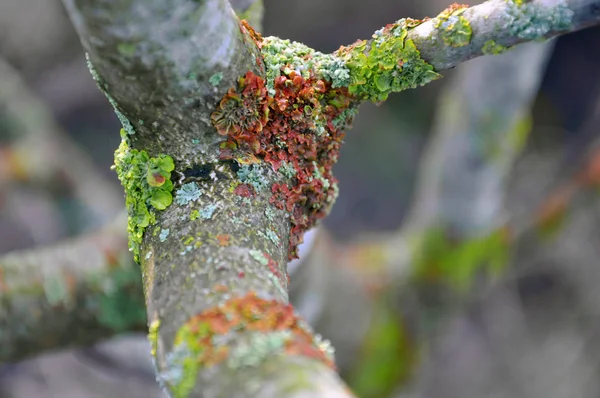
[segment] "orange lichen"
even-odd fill
[[[291,305],[272,300],[267,300],[260,298],[253,293],[247,295],[231,299],[219,306],[208,309],[193,317],[178,331],[175,341],[175,346],[184,344],[191,353],[194,360],[193,366],[197,368],[204,366],[210,366],[221,363],[226,360],[232,347],[224,342],[236,340],[218,339],[214,337],[221,335],[255,332],[266,333],[280,331],[290,332],[283,347],[283,353],[290,355],[299,355],[306,356],[320,360],[329,366],[334,367],[332,360],[315,342],[311,333],[304,328]]]

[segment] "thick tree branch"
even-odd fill
[[[161,0],[145,1],[128,0],[108,1],[84,0],[65,0],[64,3],[98,75],[100,88],[107,94],[132,140],[134,147],[142,148],[152,154],[167,153],[178,159],[190,161],[195,158],[200,144],[207,148],[220,140],[210,122],[209,115],[228,88],[235,85],[239,77],[249,70],[257,71],[256,59],[258,55],[256,47],[248,44],[238,25],[238,21],[227,0],[209,0],[201,2],[182,0],[165,1]]]
[[[125,220],[122,216],[117,221],[97,232],[55,246],[13,253],[0,257],[0,362],[14,362],[47,349],[54,349],[72,345],[87,345],[120,332],[145,329],[146,318],[139,271],[126,251]]]
[[[452,8],[431,22],[401,20],[377,32],[371,41],[361,41],[327,56],[303,45],[276,38],[262,38],[245,23],[239,24],[226,0],[190,1],[64,0],[89,55],[92,73],[120,116],[124,127],[122,144],[116,154],[116,170],[125,188],[129,217],[130,244],[142,267],[151,341],[161,381],[174,397],[280,396],[348,395],[329,366],[332,360],[327,349],[288,306],[286,260],[294,257],[304,232],[326,215],[337,193],[331,167],[336,160],[343,135],[361,100],[383,101],[391,93],[430,82],[444,66],[420,54],[437,54],[440,44],[430,45],[436,40],[444,41],[442,47],[466,47],[473,39],[475,52],[462,60],[481,53],[482,46],[497,52],[508,29],[515,43],[581,27],[568,2],[526,3],[492,1],[472,9]],[[475,39],[489,5],[511,8],[515,18],[499,18],[495,31],[500,45],[484,34]],[[320,378],[291,386],[287,381],[299,372]]]

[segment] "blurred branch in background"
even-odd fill
[[[0,125],[0,188],[2,193],[7,196],[11,194],[11,189],[16,185],[30,184],[44,189],[54,195],[61,197],[72,195],[84,206],[83,214],[85,219],[78,221],[85,226],[98,226],[114,217],[123,206],[123,200],[117,189],[97,172],[86,156],[71,141],[62,131],[44,105],[26,86],[16,71],[0,59],[0,110],[3,116],[4,126]]]
[[[516,271],[512,277],[498,284],[485,295],[469,304],[461,314],[449,323],[443,335],[433,343],[424,363],[419,369],[417,384],[422,397],[472,398],[486,396],[553,397],[575,396],[594,397],[600,395],[600,387],[597,383],[600,367],[597,337],[600,332],[600,316],[597,283],[600,277],[598,237],[600,233],[600,217],[597,192],[600,182],[600,145],[597,126],[600,122],[600,97],[596,96],[596,109],[582,130],[587,143],[569,143],[567,135],[542,125],[534,132],[525,150],[519,158],[511,174],[505,202],[511,216],[511,223],[522,231],[512,246],[511,268]],[[571,165],[564,165],[564,153],[576,148],[580,160]]]
[[[14,362],[49,349],[58,349],[73,345],[87,345],[126,331],[141,331],[146,329],[146,317],[140,273],[127,249],[126,228],[126,219],[124,214],[99,231],[49,247],[16,252],[0,257],[0,362]]]

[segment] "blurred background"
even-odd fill
[[[364,104],[347,136],[335,173],[339,181],[340,196],[303,260],[292,270],[293,300],[315,328],[333,341],[342,374],[361,397],[600,397],[600,313],[600,247],[599,156],[596,151],[600,128],[600,27],[569,34],[549,44],[535,44],[528,50],[467,62],[426,87],[397,94],[381,105]],[[110,168],[119,139],[119,121],[89,75],[79,41],[59,0],[0,0],[0,164],[0,254],[49,244],[96,229],[117,217],[124,203],[121,187]],[[16,363],[0,364],[0,398],[43,397],[161,397],[144,335],[130,334],[92,346],[48,353]],[[397,18],[434,16],[449,4],[440,0],[306,0],[299,2],[266,0],[263,33],[299,41],[325,53],[369,35]],[[510,259],[504,259],[501,272],[486,272],[498,260],[487,255],[498,249],[489,237],[505,232]],[[457,274],[447,270],[457,262],[469,265]]]

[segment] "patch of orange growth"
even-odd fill
[[[219,243],[219,244],[221,247],[225,247],[230,245],[230,236],[225,234],[219,234],[221,235],[217,235],[216,238]]]

